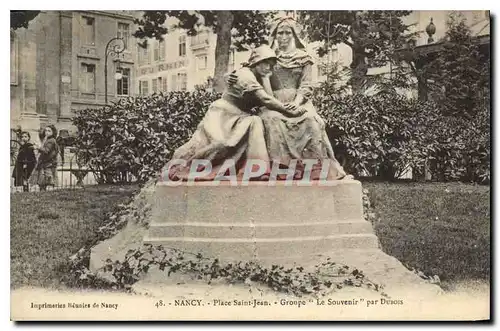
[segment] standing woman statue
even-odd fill
[[[259,82],[269,76],[276,61],[276,54],[268,45],[263,45],[253,50],[248,63],[242,68],[233,73],[238,82],[226,86],[222,98],[212,103],[190,140],[174,152],[173,160],[186,160],[186,165],[176,165],[169,167],[168,178],[176,180],[188,180],[192,161],[197,159],[210,160],[212,167],[211,173],[200,180],[211,180],[215,179],[225,160],[230,159],[235,160],[237,173],[241,176],[245,168],[246,162],[251,159],[258,159],[264,161],[269,165],[269,158],[265,143],[262,119],[251,112],[253,107],[265,107],[274,111],[292,116],[298,116],[302,114],[295,106],[281,102],[265,92],[264,88]],[[265,180],[269,178],[270,168],[258,179]]]
[[[264,125],[266,143],[270,159],[276,162],[280,162],[280,167],[287,167],[293,159],[299,161],[297,168],[301,167],[300,160],[311,159],[318,160],[317,166],[313,168],[311,179],[319,179],[322,166],[328,166],[328,172],[327,179],[349,179],[353,177],[348,175],[336,159],[330,142],[325,129],[325,124],[323,120],[317,113],[311,101],[312,91],[312,71],[313,59],[306,51],[305,44],[299,39],[298,25],[294,19],[287,17],[278,20],[272,30],[269,41],[270,46],[276,51],[277,62],[270,77],[264,77],[262,83],[267,93],[272,95],[283,103],[289,103],[300,109],[301,116],[291,116],[264,107],[260,115]],[[296,175],[297,180],[302,174],[299,170]],[[230,75],[230,82],[234,82],[234,75]],[[328,165],[322,164],[323,160],[328,160]]]

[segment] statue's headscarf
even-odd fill
[[[275,21],[271,29],[271,33],[269,39],[269,43],[272,49],[276,50],[278,63],[282,66],[288,68],[300,67],[304,66],[308,64],[313,64],[313,60],[311,56],[306,52],[306,44],[301,40],[299,36],[300,32],[300,27],[298,23],[293,18],[289,17],[284,17]],[[297,50],[291,54],[280,54],[275,44],[277,32],[279,27],[285,25],[291,28]]]
[[[305,50],[306,49],[305,44],[300,38],[299,36],[301,29],[299,25],[296,20],[290,17],[282,17],[284,18],[277,19],[274,23],[271,28],[271,34],[269,38],[269,43],[272,49],[275,47],[276,35],[279,27],[285,25],[290,27],[292,31],[295,40],[295,44],[297,48]]]

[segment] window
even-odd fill
[[[150,63],[149,54],[148,47],[149,49],[149,43],[144,47],[138,46],[139,63],[142,64],[148,64]]]
[[[122,68],[124,69],[121,69],[122,77],[120,80],[117,80],[117,95],[129,95],[130,79],[130,69],[126,68]]]
[[[149,94],[149,86],[148,81],[142,80],[144,81],[139,81],[139,91],[141,95],[145,96]]]
[[[83,38],[82,38],[85,45],[95,45],[95,19],[91,17],[83,17]]]
[[[161,90],[164,92],[167,92],[168,82],[168,81],[167,77],[159,77],[159,85],[161,86]]]
[[[197,69],[199,70],[203,70],[207,68],[207,64],[208,60],[207,56],[199,56],[195,59],[197,59]]]
[[[143,48],[139,45],[137,45],[137,55],[139,64],[143,64],[144,62],[144,53]]]
[[[125,49],[127,49],[129,44],[130,34],[129,28],[129,24],[123,23],[118,23],[118,28],[117,37],[123,39],[125,45]]]
[[[153,80],[152,78],[152,91],[153,93],[157,93],[158,91],[158,79],[154,78]]]
[[[163,61],[165,58],[165,44],[164,40],[161,40],[156,42],[154,52],[154,61]]]
[[[165,41],[163,40],[161,40],[158,42],[159,46],[159,60],[161,61],[165,60]]]
[[[165,58],[165,44],[164,40],[160,40],[162,41],[158,41],[155,43],[154,56],[154,61],[163,61]]]
[[[10,83],[13,84],[17,84],[18,76],[18,57],[17,42],[16,37],[14,33],[11,33],[10,38]]]
[[[156,42],[153,52],[153,61],[155,61],[155,62],[159,60],[159,44],[160,43]]]
[[[180,36],[179,39],[179,56],[186,56],[186,36]]]
[[[187,74],[185,73],[178,73],[177,76],[177,81],[179,85],[180,90],[182,91],[186,91],[187,89]]]
[[[81,65],[80,84],[80,92],[85,93],[95,93],[95,65],[93,64],[82,63]]]
[[[177,77],[176,75],[172,75],[172,91],[176,91],[177,89]]]
[[[158,91],[165,92],[167,92],[167,77],[158,77]]]
[[[162,77],[158,77],[157,79],[158,81],[157,85],[158,87],[157,86],[159,92],[163,91],[162,88]]]

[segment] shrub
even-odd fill
[[[366,175],[391,180],[397,178],[409,169],[423,169],[426,163],[430,166],[433,179],[441,181],[458,180],[464,181],[485,182],[489,180],[490,156],[490,116],[488,107],[481,108],[472,119],[445,115],[438,104],[430,101],[422,102],[394,93],[382,93],[370,96],[356,95],[336,97],[324,92],[315,95],[315,104],[325,120],[328,133],[337,156],[348,172],[357,175]]]
[[[424,127],[429,120],[428,114],[432,114],[434,108],[429,104],[420,104],[405,97],[392,93],[389,98],[386,94],[378,94],[373,96],[351,95],[339,98],[317,96],[315,103],[320,113],[325,119],[327,129],[336,153],[348,172],[358,175],[380,176],[387,179],[391,179],[399,176],[410,167],[417,168],[423,166],[426,158],[432,150],[429,137],[426,136]]]
[[[432,136],[435,141],[434,153],[430,156],[431,164],[430,170],[434,179],[441,181],[450,181],[457,180],[468,182],[488,183],[490,179],[490,113],[487,107],[474,111],[475,115],[470,119],[462,117],[447,116],[443,116],[438,124],[432,127],[429,127],[427,135]]]
[[[166,163],[175,149],[184,143],[193,133],[211,103],[220,96],[215,93],[200,90],[192,92],[172,92],[164,94],[156,94],[151,96],[121,99],[109,106],[96,109],[85,109],[77,113],[73,121],[78,130],[76,141],[78,159],[93,171],[99,183],[119,181],[122,174],[128,171],[140,181],[145,181],[154,176]]]

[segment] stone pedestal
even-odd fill
[[[151,200],[152,214],[150,226],[144,242],[201,254],[207,257],[215,257],[226,260],[235,260],[289,263],[306,261],[315,255],[346,249],[378,249],[378,241],[373,231],[371,224],[363,219],[361,183],[353,180],[328,182],[326,185],[300,186],[297,182],[288,187],[284,182],[277,182],[272,187],[266,182],[250,182],[248,186],[231,186],[229,182],[217,186],[210,182],[189,184],[185,183],[176,187],[158,184]]]
[[[96,271],[104,265],[106,259],[122,260],[128,250],[138,248],[145,243],[159,244],[208,257],[219,258],[224,262],[252,260],[263,266],[275,264],[287,267],[297,265],[314,272],[315,266],[327,260],[361,270],[371,280],[385,286],[388,293],[395,295],[417,293],[419,297],[434,296],[442,292],[439,287],[428,283],[406,268],[396,259],[382,252],[370,223],[363,219],[361,182],[356,181],[334,181],[326,185],[300,186],[295,183],[287,187],[283,181],[272,187],[264,182],[252,182],[247,186],[231,186],[229,182],[216,186],[213,182],[189,184],[183,183],[176,188],[160,184],[143,189],[133,203],[140,209],[148,203],[151,208],[147,228],[132,219],[120,233],[92,248],[90,263],[90,271]],[[153,267],[133,288],[135,292],[166,298],[178,290],[180,283],[190,289],[197,288],[188,297],[199,298],[206,296],[211,286],[190,276],[174,274],[169,276]]]

